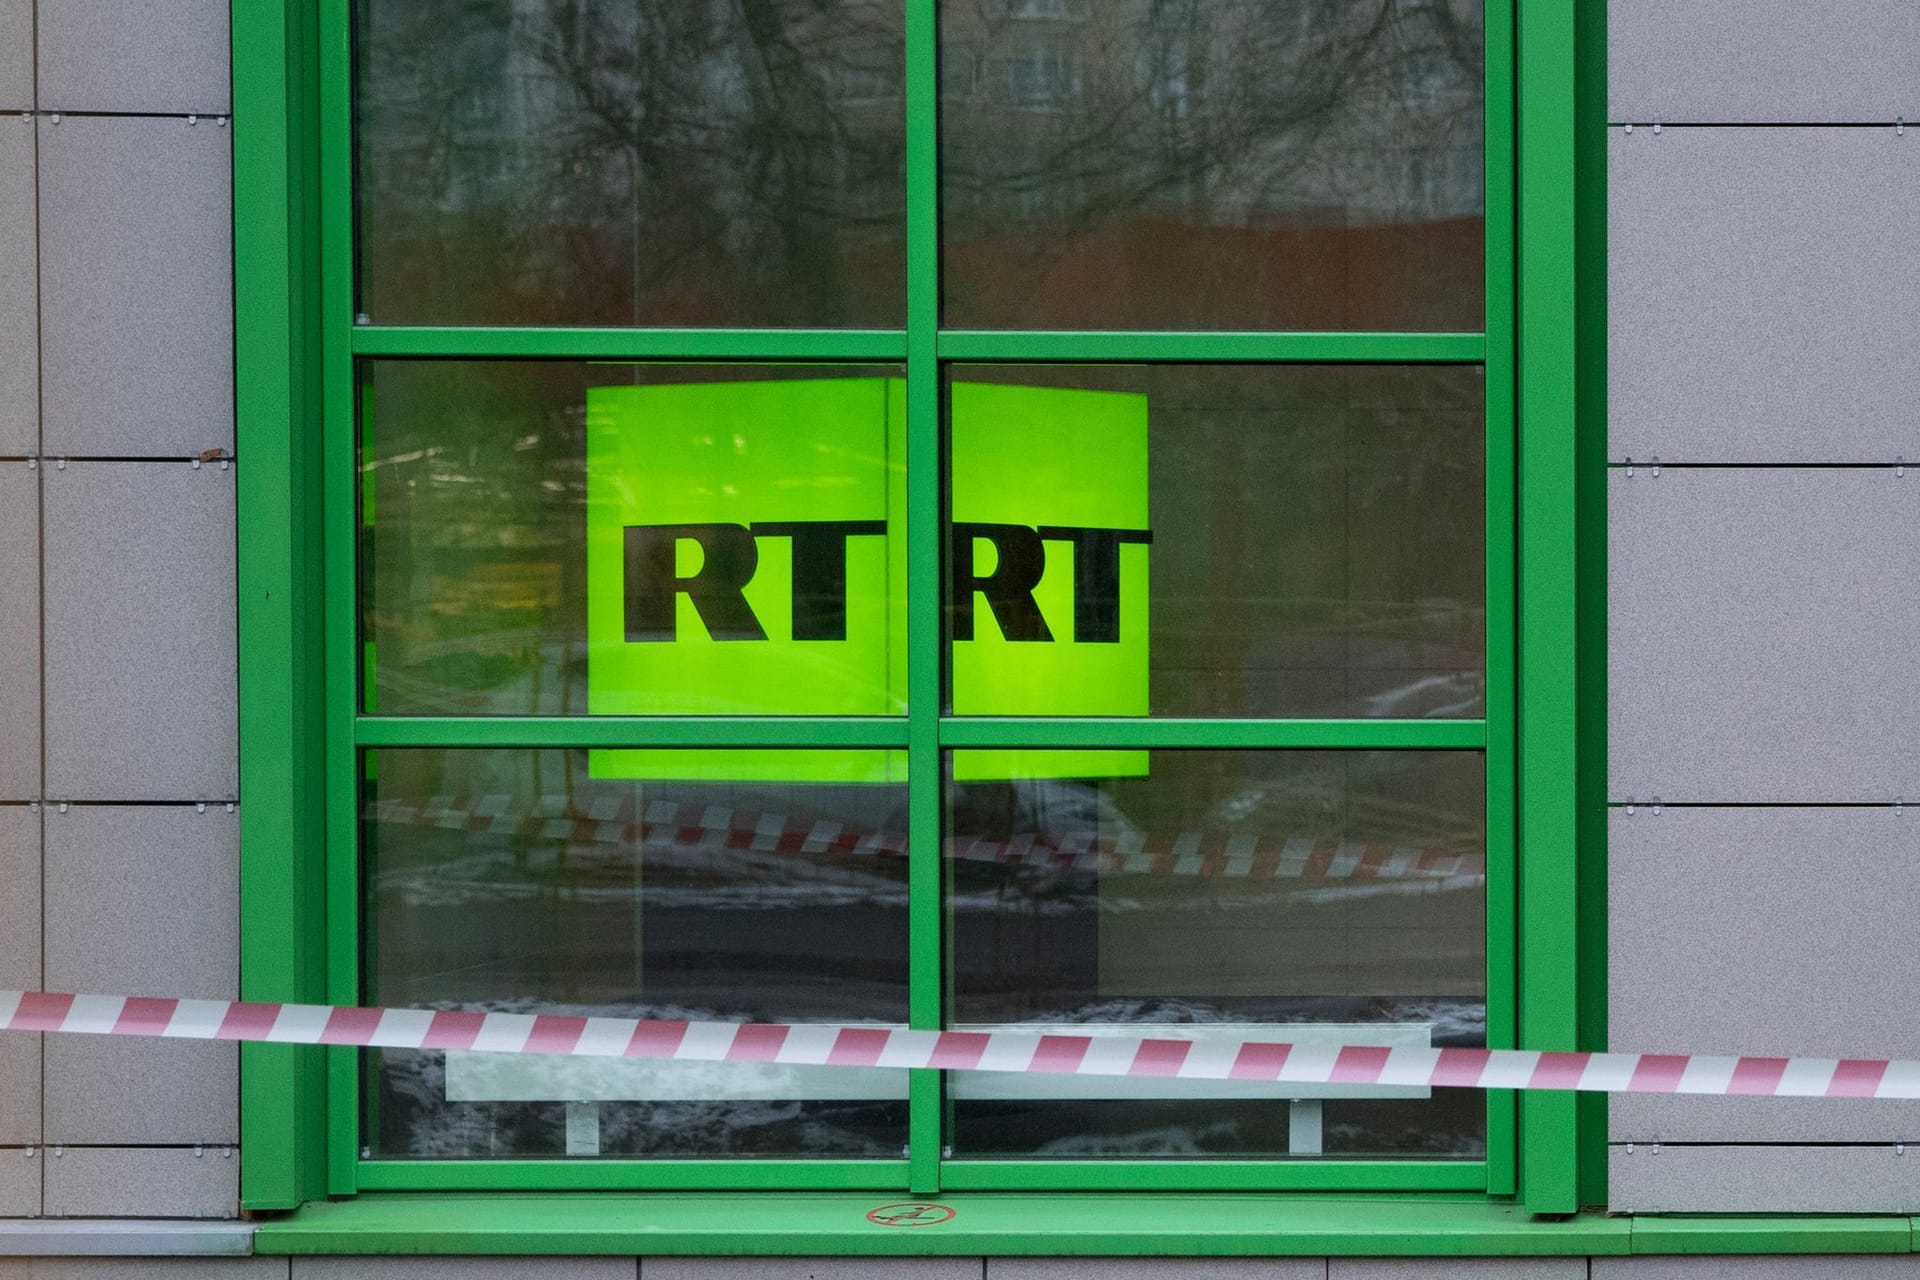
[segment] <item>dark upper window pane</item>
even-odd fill
[[[1363,330],[1479,330],[1484,322],[1484,37],[1480,0],[941,0],[944,323],[957,327]]]
[[[896,326],[904,321],[903,45],[899,0],[358,0],[357,171],[359,310],[379,324],[556,324],[670,326]]]

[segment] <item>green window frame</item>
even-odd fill
[[[1580,904],[1577,828],[1582,760],[1577,739],[1576,400],[1575,29],[1592,21],[1569,0],[1486,0],[1486,317],[1484,333],[960,332],[939,327],[936,0],[907,0],[907,317],[904,329],[855,331],[380,327],[354,322],[349,4],[346,0],[235,1],[235,163],[240,462],[243,996],[357,1003],[360,958],[356,764],[361,749],[400,746],[905,746],[909,754],[911,1024],[931,1028],[941,1020],[940,752],[962,746],[1483,750],[1487,769],[1488,1045],[1556,1050],[1583,1045]],[[1486,370],[1487,706],[1484,720],[1028,720],[940,715],[940,472],[921,464],[908,475],[909,713],[897,719],[499,718],[371,717],[356,710],[355,361],[375,357],[892,361],[907,366],[909,455],[939,457],[942,369],[951,362],[1142,361],[1483,364]],[[1538,1215],[1578,1209],[1581,1114],[1571,1094],[1490,1094],[1486,1161],[941,1162],[938,1073],[913,1073],[910,1156],[898,1161],[373,1162],[361,1160],[357,1050],[248,1045],[242,1056],[243,1205],[262,1210],[372,1190],[853,1189],[914,1194],[969,1190],[1442,1191],[1511,1200]]]

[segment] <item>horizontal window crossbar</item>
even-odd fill
[[[1432,334],[1311,332],[1141,332],[947,331],[937,337],[939,358],[946,361],[995,362],[1136,362],[1159,361],[1322,363],[1427,363],[1478,364],[1486,359],[1486,340],[1480,333],[1438,333]]]
[[[362,747],[426,747],[631,748],[635,747],[720,748],[782,747],[817,748],[906,748],[909,727],[905,719],[802,717],[607,717],[361,717],[356,720],[355,742]]]
[[[361,717],[355,720],[355,743],[362,747],[693,748],[906,748],[910,736],[906,719],[806,717]],[[1058,719],[977,717],[942,719],[937,729],[940,745],[951,748],[1236,748],[1356,750],[1436,749],[1479,750],[1488,743],[1484,720],[1265,720],[1112,718]]]
[[[1484,720],[1276,720],[1111,718],[1067,720],[980,717],[945,719],[939,725],[939,741],[946,747],[1153,748],[1438,749],[1483,749],[1488,739]]]
[[[352,329],[351,346],[354,356],[400,358],[568,359],[626,361],[661,360],[688,361],[905,361],[908,344],[904,330],[776,330],[563,328],[359,327]]]
[[[350,345],[354,356],[384,358],[795,361],[905,361],[908,339],[903,330],[781,330],[355,326]],[[986,331],[945,331],[937,337],[938,356],[941,360],[981,362],[1148,362],[1409,363],[1476,364],[1486,360],[1486,340],[1481,333],[1386,333]]]

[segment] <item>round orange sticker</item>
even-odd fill
[[[867,1220],[877,1225],[889,1227],[919,1227],[937,1225],[950,1221],[956,1216],[953,1207],[935,1203],[912,1202],[885,1205],[871,1210],[865,1215]]]

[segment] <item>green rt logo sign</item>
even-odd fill
[[[629,715],[900,715],[905,699],[905,394],[899,379],[820,380],[597,388],[589,391],[587,568],[590,713]],[[1146,715],[1148,708],[1147,403],[1137,395],[958,383],[951,390],[951,706],[960,715]],[[776,781],[884,781],[904,778],[904,757],[889,751],[707,753],[655,749],[593,751],[593,776]],[[1145,753],[970,751],[955,757],[959,779],[1144,774]]]

